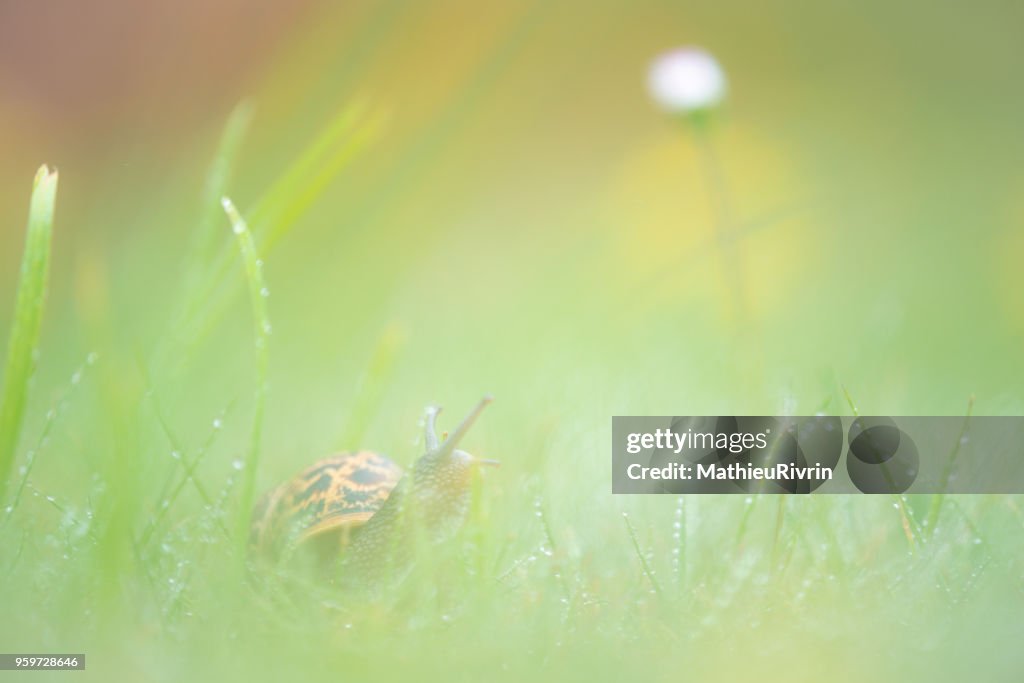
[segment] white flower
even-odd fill
[[[668,112],[685,114],[715,107],[723,100],[727,89],[725,75],[717,61],[709,53],[697,48],[681,48],[662,54],[652,63],[648,75],[648,86],[652,96],[659,106]]]

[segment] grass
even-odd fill
[[[3,424],[27,425],[32,449],[7,456],[22,465],[0,526],[0,641],[6,651],[87,652],[89,680],[578,680],[958,680],[984,672],[986,681],[1015,681],[1024,665],[1016,644],[1024,585],[1024,512],[1012,496],[612,497],[606,475],[608,415],[628,404],[637,413],[679,403],[681,392],[727,402],[741,393],[762,408],[776,399],[773,385],[726,367],[743,343],[730,345],[718,379],[700,375],[704,364],[680,356],[677,320],[645,319],[643,357],[633,353],[627,325],[610,332],[603,311],[574,310],[572,338],[544,338],[546,320],[519,313],[510,334],[505,309],[489,300],[462,319],[437,316],[434,280],[452,274],[431,269],[407,294],[407,305],[380,312],[381,332],[360,337],[345,318],[323,328],[336,335],[325,342],[299,328],[286,305],[275,306],[275,362],[291,347],[291,364],[274,367],[269,354],[270,325],[262,260],[289,232],[370,135],[349,110],[330,122],[249,213],[253,229],[228,199],[223,204],[235,236],[214,231],[208,257],[188,257],[181,285],[153,295],[154,312],[188,311],[188,334],[178,335],[179,317],[132,362],[107,353],[82,365],[42,420],[23,420],[33,347],[37,346],[56,176],[43,173],[34,190],[27,254],[12,331],[5,390],[19,408]],[[405,581],[374,597],[345,594],[318,580],[256,570],[243,574],[245,529],[254,494],[341,445],[382,449],[406,466],[418,453],[416,417],[430,399],[448,402],[447,418],[486,389],[499,399],[465,440],[467,450],[503,460],[503,467],[475,484],[469,520],[459,537],[424,554]],[[226,128],[206,192],[227,196],[247,115],[236,113]],[[817,380],[801,390],[800,406],[855,406],[845,386]],[[240,253],[249,305],[243,326],[230,315],[245,311],[227,274]],[[553,294],[543,272],[518,285],[539,309]],[[327,348],[308,367],[355,369],[319,384],[302,360],[316,348]],[[860,405],[884,404],[884,392],[859,389]],[[946,389],[938,382],[913,389],[919,402]],[[369,281],[342,280],[376,305]],[[455,278],[473,278],[473,263],[468,258],[455,267]],[[686,368],[688,375],[653,381],[668,369]],[[865,360],[855,378],[880,374]],[[912,520],[927,517],[927,534],[919,534]]]
[[[37,350],[45,305],[46,292],[49,275],[52,230],[58,178],[57,170],[51,171],[44,165],[38,170],[33,183],[27,232],[12,326],[9,335],[2,396],[0,400],[0,495],[4,494],[23,424],[31,380],[35,370]]]
[[[266,400],[269,357],[269,341],[272,330],[267,303],[270,292],[264,279],[262,261],[258,256],[253,238],[246,223],[229,198],[223,196],[222,203],[237,240],[245,271],[254,323],[256,396],[250,443],[243,465],[243,481],[239,498],[238,523],[234,529],[238,555],[244,555],[250,512],[255,496],[255,487],[261,441]]]

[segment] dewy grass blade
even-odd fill
[[[0,529],[9,521],[18,507],[21,501],[30,476],[39,453],[47,442],[54,425],[65,410],[75,390],[81,383],[81,378],[84,372],[96,362],[96,354],[90,354],[83,365],[76,370],[65,393],[47,413],[43,428],[36,439],[35,446],[27,452],[24,465],[19,469],[17,482],[14,486],[12,495],[8,504],[4,509],[4,514],[0,522]]]
[[[664,598],[664,593],[659,583],[655,577],[654,572],[640,546],[639,540],[626,512],[622,512],[623,519],[634,550],[644,574],[651,586],[653,591],[657,594],[659,598]]]
[[[258,463],[260,442],[265,404],[269,355],[268,345],[271,328],[266,300],[269,294],[262,274],[262,262],[259,258],[252,235],[246,223],[229,198],[223,197],[222,203],[237,239],[245,269],[255,327],[256,361],[256,378],[257,384],[254,415],[249,449],[243,469],[239,511],[236,529],[236,538],[241,558],[246,542],[250,511],[254,496],[256,467]]]
[[[35,368],[35,358],[44,308],[50,260],[54,209],[58,180],[57,171],[42,165],[36,174],[33,186],[25,247],[8,346],[2,398],[0,402],[0,495],[5,489],[14,458],[28,396],[30,380]]]
[[[916,551],[916,536],[921,532],[912,518],[910,511],[902,494],[892,494],[894,502],[894,506],[898,511],[900,515],[901,524],[907,543],[909,551],[912,553]],[[860,418],[860,413],[858,408],[846,386],[842,384],[841,388],[845,398],[855,418]]]
[[[975,399],[973,395],[969,397],[966,414],[957,440],[953,445],[942,472],[940,479],[941,492],[933,495],[924,527],[929,536],[934,536],[943,503],[960,449],[968,437]]]

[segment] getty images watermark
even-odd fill
[[[747,416],[689,417],[613,416],[613,493],[1024,493],[1024,417],[781,417]]]

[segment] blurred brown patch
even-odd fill
[[[48,134],[87,134],[109,130],[126,124],[157,128],[184,125],[238,95],[254,72],[262,68],[289,27],[315,0],[219,0],[213,3],[196,0],[139,3],[128,0],[95,0],[85,3],[74,0],[36,0],[0,4],[0,107],[45,124]]]

